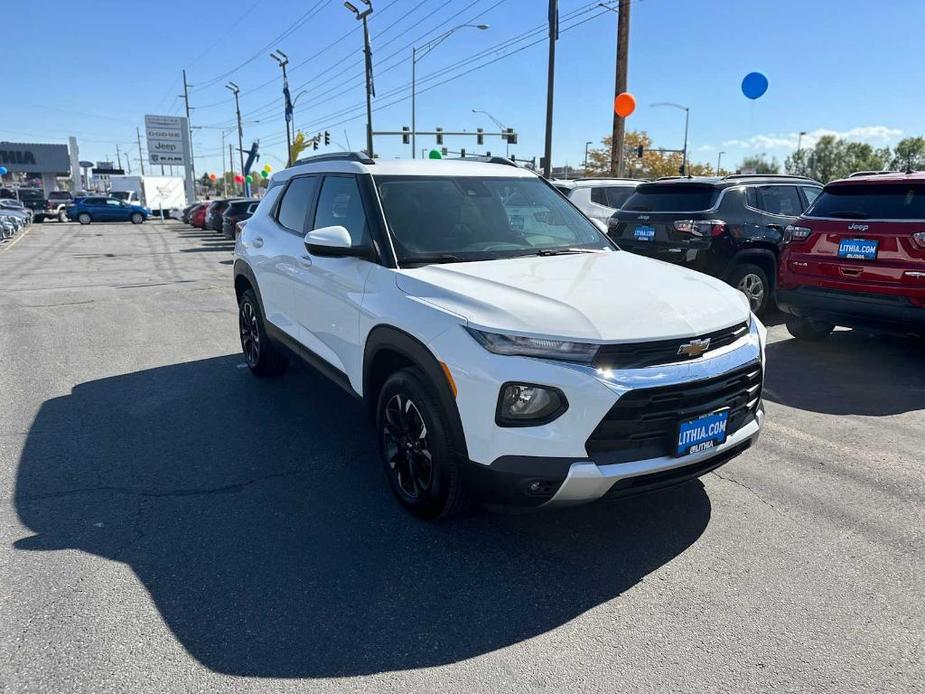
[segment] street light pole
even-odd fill
[[[344,6],[355,14],[357,20],[363,22],[366,86],[367,134],[367,153],[370,158],[374,157],[373,144],[373,133],[371,100],[375,93],[373,81],[371,49],[369,37],[367,18],[373,11],[371,0],[361,0],[368,8],[362,12],[350,2],[344,2]]]
[[[290,128],[293,106],[290,97],[286,67],[289,61],[287,55],[277,48],[270,56],[278,63],[281,69],[283,78],[284,112],[287,149],[287,169],[291,164],[291,148],[292,144]]]
[[[683,171],[683,175],[687,175],[688,171],[688,143],[689,121],[689,107],[671,102],[660,102],[651,104],[650,107],[657,107],[666,106],[685,111],[685,121],[684,140],[682,165]]]
[[[473,113],[486,115],[502,132],[506,130],[506,126],[491,114],[486,111],[473,108],[472,111]],[[506,157],[510,155],[509,148],[510,142],[505,138],[506,150]]]
[[[589,146],[594,142],[589,141],[585,143],[584,164],[585,175],[587,175],[588,163],[588,150]]]
[[[801,148],[802,137],[808,133],[805,131],[800,131],[798,135],[798,144],[797,151],[799,151],[803,148]]]
[[[239,96],[240,88],[234,82],[230,82],[224,86],[234,94],[236,109],[237,126],[239,143],[239,149],[241,172],[242,177],[245,177],[244,168],[243,131],[239,101]],[[244,197],[248,197],[249,193],[246,178],[242,183],[242,193]]]
[[[551,179],[552,161],[552,137],[554,94],[555,57],[556,42],[558,38],[558,0],[549,0],[548,14],[549,34],[546,117],[544,157],[544,178]]]
[[[717,175],[719,175],[721,167],[721,161],[722,157],[725,153],[724,151],[720,151],[718,154],[717,165],[717,170],[716,168]]]

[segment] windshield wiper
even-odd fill
[[[594,253],[604,253],[608,251],[601,249],[569,248],[550,248],[546,249],[539,249],[534,255],[541,256],[553,256],[569,254]]]
[[[420,254],[399,259],[402,265],[421,264],[437,264],[446,263],[465,262],[465,259],[453,254]]]
[[[835,218],[858,219],[867,219],[868,215],[865,213],[857,211],[836,211],[828,214],[829,217]]]

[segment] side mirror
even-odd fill
[[[599,219],[593,218],[591,220],[594,224],[602,233],[607,234],[608,230],[608,225]]]
[[[323,257],[357,257],[367,259],[372,259],[373,255],[372,249],[367,246],[356,247],[352,245],[352,240],[349,233],[345,227],[338,225],[315,229],[307,233],[304,238],[304,244],[309,253]]]

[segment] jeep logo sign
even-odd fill
[[[0,142],[0,165],[5,166],[10,172],[33,173],[46,173],[67,174],[70,170],[70,163],[67,145]]]

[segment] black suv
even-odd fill
[[[640,184],[623,206],[609,219],[608,234],[622,249],[681,265],[721,278],[747,295],[755,312],[760,313],[771,303],[777,274],[777,263],[785,228],[797,218],[821,192],[822,185],[810,178],[780,175],[735,174],[721,178],[707,177],[697,178],[673,177]]]
[[[46,200],[44,192],[41,188],[23,187],[18,189],[18,197],[25,207],[32,208],[34,215],[34,221],[39,222],[43,222],[46,216]]]

